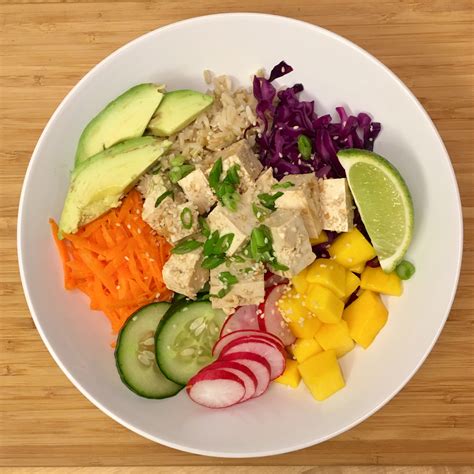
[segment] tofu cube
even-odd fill
[[[319,258],[308,267],[307,280],[310,283],[317,283],[329,289],[335,293],[338,298],[344,298],[346,291],[346,269],[341,265],[334,261],[329,259]]]
[[[206,176],[202,170],[196,169],[177,182],[182,189],[187,199],[196,206],[200,214],[208,212],[217,200],[210,187]]]
[[[263,167],[257,156],[253,151],[248,141],[243,139],[220,151],[216,152],[215,156],[215,160],[222,158],[224,167],[226,165],[226,161],[231,157],[234,159],[232,164],[239,164],[242,171],[243,169],[254,183],[262,171]]]
[[[278,182],[273,176],[273,172],[271,168],[267,168],[259,175],[255,183],[256,195],[263,193],[271,193],[276,191],[273,188],[274,185],[278,184]]]
[[[310,357],[323,351],[323,349],[320,345],[314,338],[310,338],[304,339],[300,338],[293,344],[291,348],[294,356],[297,362],[301,363]]]
[[[299,365],[298,369],[306,385],[315,399],[321,401],[327,398],[345,386],[344,379],[337,360],[336,354],[334,350],[329,350],[317,354],[309,358]]]
[[[210,228],[211,232],[218,231],[221,236],[233,233],[234,237],[231,245],[226,253],[229,256],[231,256],[243,248],[249,237],[253,229],[258,223],[249,204],[246,200],[241,199],[237,211],[234,212],[219,204],[214,208],[208,216],[207,221]]]
[[[341,357],[354,348],[354,342],[350,335],[348,326],[346,321],[342,320],[336,324],[323,324],[316,334],[315,339],[324,350],[334,349],[338,358]]]
[[[364,290],[359,297],[344,310],[343,319],[347,322],[351,338],[360,345],[365,348],[369,347],[377,335],[387,322],[388,318],[388,312],[381,300],[379,295],[369,290]]]
[[[274,273],[287,277],[292,277],[296,275],[314,261],[315,256],[312,250],[307,231],[300,213],[296,213],[289,210],[281,209],[277,209],[270,217],[265,220],[265,224],[270,230],[272,235],[274,255],[279,263],[288,267],[288,270],[284,271],[273,269]]]
[[[301,213],[308,234],[310,239],[318,238],[322,230],[322,222],[320,214],[319,204],[318,194],[318,187],[317,180],[314,174],[303,174],[299,175],[287,175],[279,182],[283,184],[287,182],[291,183],[295,186],[277,190],[283,192],[283,195],[276,200],[276,208],[280,209],[297,210]]]
[[[247,262],[238,263],[234,261],[231,265],[223,264],[210,271],[210,294],[217,295],[222,290],[228,289],[228,291],[223,297],[213,296],[210,298],[213,308],[220,308],[227,312],[239,306],[248,305],[259,305],[264,299],[265,294],[264,281],[264,276],[265,270],[263,265]],[[228,272],[237,278],[236,283],[227,288],[225,284],[219,276],[224,272]]]
[[[403,289],[401,280],[395,272],[387,273],[384,272],[381,267],[374,268],[367,266],[361,274],[360,285],[362,289],[365,289],[388,295],[399,296],[403,293]]]
[[[338,232],[348,232],[353,226],[353,203],[351,193],[348,186],[346,178],[340,178],[336,179],[323,179],[319,180],[319,189],[323,229]]]
[[[321,322],[331,324],[338,323],[341,319],[344,308],[344,304],[332,291],[325,287],[318,284],[311,284],[306,296],[306,303],[308,307],[318,318]]]
[[[146,174],[140,181],[138,188],[142,195],[145,200],[143,206],[142,217],[146,222],[148,217],[152,215],[155,211],[155,205],[157,198],[167,191],[167,187],[162,177],[159,175]]]
[[[201,290],[209,278],[209,270],[202,268],[201,265],[203,258],[202,248],[200,248],[182,255],[172,254],[164,266],[162,272],[164,282],[167,288],[177,293],[182,294],[192,299],[196,297],[198,291]]]
[[[328,249],[329,254],[336,262],[349,269],[360,264],[364,264],[376,256],[375,250],[369,242],[356,227],[353,229],[338,236]]]
[[[298,369],[298,363],[295,361],[287,358],[286,363],[285,370],[282,375],[281,375],[273,381],[281,384],[286,385],[293,388],[297,388],[301,380],[301,376]]]

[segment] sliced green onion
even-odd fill
[[[289,267],[280,263],[275,260],[275,261],[269,264],[276,270],[282,271],[286,271],[289,270]]]
[[[260,228],[256,228],[252,230],[252,235],[255,239],[257,247],[264,247],[265,245],[265,235],[264,231]]]
[[[223,256],[211,255],[209,256],[208,256],[202,261],[201,266],[202,267],[206,269],[213,269],[217,267],[225,262],[225,258]]]
[[[201,216],[199,216],[198,219],[199,224],[201,231],[201,232],[205,237],[209,237],[211,233],[210,230],[210,228],[205,218]]]
[[[212,255],[216,253],[215,250],[217,244],[219,240],[219,233],[218,231],[214,231],[208,238],[204,244],[204,248],[203,249],[204,256],[208,256]]]
[[[231,166],[227,172],[226,176],[225,181],[231,184],[239,186],[240,182],[240,178],[238,172],[240,169],[240,165],[236,164]]]
[[[173,191],[169,190],[167,190],[158,197],[155,203],[155,208],[159,206],[167,197],[173,197]]]
[[[308,160],[311,158],[312,152],[312,144],[310,139],[305,135],[300,135],[298,138],[297,143],[299,152],[303,158],[303,159]]]
[[[237,283],[238,283],[238,278],[234,275],[227,271],[225,271],[220,273],[218,277],[220,281],[226,285],[226,286],[233,285]]]
[[[216,245],[214,250],[216,254],[226,253],[231,246],[234,238],[234,234],[232,233],[228,233],[230,234],[226,234],[220,238]]]
[[[277,183],[273,185],[272,184],[272,189],[286,189],[295,186],[295,185],[293,182],[287,181],[282,183]]]
[[[179,167],[184,164],[185,160],[185,157],[182,155],[176,155],[176,156],[170,159],[170,162],[171,166],[175,167]]]
[[[193,224],[193,217],[191,209],[189,207],[185,207],[181,212],[180,215],[180,219],[182,224],[185,229],[191,229]]]
[[[414,265],[411,262],[404,260],[396,267],[396,272],[400,279],[405,280],[407,280],[411,278],[414,274],[416,270]]]
[[[183,178],[195,170],[195,166],[191,164],[185,164],[180,167],[181,173],[181,179]]]
[[[268,193],[262,193],[257,196],[261,204],[268,209],[273,210],[271,211],[275,210],[275,201],[284,194],[280,191],[272,195]]]
[[[231,192],[233,193],[226,194],[222,196],[222,203],[225,207],[234,212],[237,211],[239,200],[240,202],[240,195],[235,192]]]
[[[245,261],[246,260],[242,257],[238,255],[234,255],[233,258],[234,261],[238,263],[244,263]]]
[[[182,176],[181,169],[182,168],[178,167],[174,166],[176,167],[172,167],[168,173],[168,176],[171,182],[175,184],[176,183],[180,180]]]
[[[181,242],[176,245],[171,251],[171,253],[180,255],[188,253],[202,246],[202,242],[193,239],[189,239]]]
[[[214,164],[210,172],[209,177],[209,184],[212,189],[216,190],[218,186],[220,181],[220,177],[223,169],[222,158],[219,158]]]
[[[258,204],[253,203],[252,206],[252,210],[256,218],[259,222],[262,222],[269,214],[269,210],[266,208],[256,205]]]

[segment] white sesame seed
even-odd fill
[[[124,256],[124,259],[127,261],[129,261],[129,257],[128,256]]]
[[[118,290],[120,290],[120,285],[117,285],[116,288]]]

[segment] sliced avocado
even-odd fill
[[[164,95],[156,84],[144,83],[131,88],[106,106],[86,127],[80,137],[75,159],[76,165],[119,142],[129,139],[142,136],[148,123],[162,100]]]
[[[110,209],[118,206],[123,195],[132,188],[140,176],[156,163],[156,162],[171,145],[169,141],[148,136],[131,139],[116,145],[90,158],[76,167],[71,176],[71,181],[59,224],[59,233],[75,233],[79,227],[92,221]]]
[[[213,103],[214,97],[191,90],[177,90],[165,94],[165,95],[154,116],[148,125],[148,127],[152,134],[156,136],[165,137],[172,135],[180,131],[196,119],[196,117]]]

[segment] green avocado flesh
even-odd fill
[[[117,207],[120,203],[120,199],[133,187],[140,176],[156,163],[156,162],[171,145],[169,141],[148,136],[131,139],[116,145],[90,158],[76,167],[71,176],[71,180],[59,224],[60,235],[64,233],[74,233],[82,226],[90,222],[112,208]]]
[[[153,135],[161,137],[166,137],[175,134],[184,128],[196,119],[198,115],[210,106],[213,102],[213,97],[191,90],[177,90],[165,94],[165,95],[157,110],[155,115],[147,126]]]
[[[142,136],[148,123],[162,100],[164,95],[155,84],[146,83],[138,85],[128,90],[106,106],[85,128],[79,140],[75,161],[76,166],[93,156],[117,143],[133,138]]]

